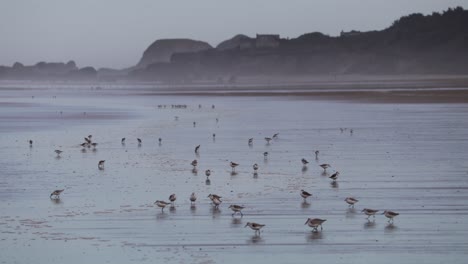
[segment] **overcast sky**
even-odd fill
[[[425,14],[445,10],[450,7],[461,6],[468,10],[468,0],[280,0],[239,0],[235,1],[213,0],[47,0],[0,0],[0,65],[10,65],[17,61],[27,64],[34,64],[39,61],[62,61],[75,60],[79,67],[86,66],[123,68],[136,64],[147,46],[157,39],[166,38],[189,38],[206,41],[214,46],[238,33],[254,36],[258,33],[275,33],[285,37],[296,37],[304,33],[317,31],[336,36],[342,30],[378,30],[388,27],[396,19],[403,15],[417,12]]]

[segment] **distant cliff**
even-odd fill
[[[205,42],[188,39],[161,39],[154,42],[145,50],[142,57],[136,67],[139,68],[145,67],[153,63],[170,62],[171,56],[175,53],[196,52],[213,48],[209,44]]]
[[[293,39],[281,39],[276,35],[258,35],[254,38],[238,35],[219,44],[216,49],[208,49],[196,52],[177,52],[172,55],[170,62],[149,65],[145,68],[130,73],[131,77],[136,79],[169,80],[181,81],[234,76],[276,75],[302,75],[381,74],[389,75],[402,74],[468,74],[468,11],[460,7],[440,13],[434,13],[430,15],[414,14],[400,18],[389,27],[381,31],[359,32],[360,31],[343,32],[337,37],[328,36],[321,33],[308,33]]]

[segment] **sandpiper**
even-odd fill
[[[50,197],[51,199],[54,195],[55,197],[53,198],[57,199],[61,198],[60,197],[60,194],[65,190],[63,189],[59,190],[57,190],[53,191],[50,195]]]
[[[259,167],[257,163],[256,162],[253,166],[254,171],[256,172],[257,171]]]
[[[264,138],[267,142],[268,145],[272,139],[273,138],[267,137]]]
[[[205,176],[206,174],[207,178],[211,175],[211,171],[209,169],[205,171]]]
[[[235,167],[236,167],[240,164],[235,163],[231,161],[230,164],[230,165],[232,169],[232,171],[235,171]]]
[[[82,146],[84,148],[89,144],[85,142],[85,143],[80,144],[80,146]]]
[[[316,150],[315,153],[315,159],[317,160],[318,159],[319,151],[320,150]]]
[[[196,122],[193,122],[193,127],[197,126],[196,125]]]
[[[325,172],[327,168],[331,167],[331,165],[329,164],[322,164],[318,166],[322,167],[324,170]]]
[[[195,153],[198,153],[198,151],[200,147],[200,145],[199,145],[195,147]]]
[[[176,200],[176,195],[175,194],[171,194],[169,197],[169,199],[172,205],[174,205],[174,203]]]
[[[138,144],[141,145],[142,144],[142,140],[139,138],[137,138]]]
[[[354,204],[358,202],[359,200],[356,199],[352,197],[347,197],[344,201],[349,204],[349,206],[354,208]]]
[[[60,156],[60,154],[64,151],[58,150],[53,151],[58,155],[56,156]]]
[[[279,133],[275,133],[272,137],[273,139],[277,139],[279,135]]]
[[[208,197],[209,198],[212,200],[215,199],[221,199],[222,197],[218,195],[214,194],[209,194]]]
[[[89,138],[85,137],[84,138],[86,142],[86,143],[91,144],[92,142]]]
[[[125,139],[125,137],[121,139],[121,144],[125,144],[126,137]]]
[[[253,138],[249,138],[248,140],[248,144],[251,145],[253,144]]]
[[[300,194],[301,196],[304,200],[305,203],[306,199],[307,198],[311,196],[313,195],[308,192],[303,190],[302,189]]]
[[[399,215],[400,214],[392,211],[385,210],[382,214],[383,214],[388,218],[390,219],[387,221],[393,223],[393,218]]]
[[[334,181],[336,181],[338,177],[339,173],[338,171],[336,172],[329,177],[331,179]]]
[[[239,213],[241,214],[241,217],[243,217],[243,215],[241,211],[241,210],[245,208],[245,207],[237,205],[230,205],[229,207],[234,213],[231,215],[234,216],[234,214]]]
[[[311,219],[313,218],[308,218],[306,222],[305,223],[305,224],[314,229],[311,231],[319,231],[317,230],[320,225],[321,229],[322,230],[323,230],[322,223],[323,223],[327,220],[325,219],[321,219],[317,218]]]
[[[309,162],[305,159],[303,157],[301,161],[304,166],[306,166]]]
[[[158,138],[159,145],[160,144],[162,143],[162,138]]]
[[[222,202],[219,198],[214,198],[213,197],[212,202],[215,208],[218,208],[219,206]]]
[[[33,141],[31,140],[29,140],[29,145],[32,146],[33,145]]]
[[[254,233],[257,234],[257,232],[260,234],[261,229],[266,225],[252,222],[247,222],[245,226],[246,227],[248,226],[249,227],[256,232]]]
[[[212,135],[213,139],[215,139],[216,135],[214,132]]]
[[[264,159],[268,159],[267,158],[269,154],[268,152],[264,152],[263,155],[264,155]]]
[[[195,169],[198,164],[198,162],[196,159],[192,161],[191,164],[194,168]]]
[[[361,211],[363,212],[368,216],[367,218],[368,220],[370,216],[373,216],[375,219],[375,214],[380,210],[376,210],[365,208]]]
[[[104,170],[104,166],[105,160],[100,160],[98,163],[98,168],[102,170],[103,168]]]
[[[190,197],[191,204],[195,202],[197,198],[194,192],[193,192]]]
[[[154,204],[155,204],[159,207],[160,207],[162,211],[163,213],[163,210],[166,206],[170,204],[170,203],[163,201],[156,200]]]
[[[93,135],[88,135],[88,139],[91,140],[92,136]]]

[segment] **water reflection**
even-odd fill
[[[327,171],[323,171],[321,174],[321,176],[325,176],[323,177],[328,176],[329,176],[329,173]]]
[[[346,218],[354,218],[356,216],[356,212],[355,208],[349,208],[346,212]]]
[[[308,167],[307,166],[303,166],[302,168],[302,172],[303,174],[307,172],[308,171]]]
[[[191,204],[190,209],[191,212],[194,213],[196,212],[196,205],[195,204]]]
[[[389,223],[385,228],[385,233],[390,233],[395,231],[399,228],[392,223]]]
[[[301,204],[301,208],[304,209],[306,209],[310,207],[310,203],[306,202],[308,201],[303,201]]]
[[[52,198],[50,199],[53,204],[62,204],[62,202],[60,198]]]
[[[218,208],[214,206],[212,206],[210,210],[211,213],[213,218],[214,219],[219,217],[221,213],[221,210]]]
[[[211,185],[211,180],[207,178],[205,182],[206,185]]]
[[[232,171],[230,174],[230,176],[236,176],[238,173],[236,171]]]
[[[373,221],[367,220],[364,224],[364,229],[372,229],[376,227],[376,224],[374,219]]]
[[[334,181],[333,180],[330,184],[331,187],[334,188],[339,188],[339,186],[338,182]]]
[[[194,173],[195,177],[198,173],[198,170],[195,168],[193,168],[191,172],[192,172],[193,175]]]
[[[253,173],[253,178],[256,178],[254,179],[258,178],[258,173],[256,172]]]
[[[171,213],[175,213],[176,209],[177,208],[173,205],[171,205],[169,209],[169,210]]]
[[[258,234],[256,234],[253,236],[248,240],[247,239],[247,243],[251,244],[255,244],[264,243],[264,241],[262,237]]]
[[[318,232],[311,231],[313,232],[308,233],[306,237],[306,240],[309,242],[313,242],[317,240],[320,240],[324,238],[323,232],[322,231]]]
[[[242,224],[242,218],[232,218],[231,225],[231,227],[240,227],[238,226]]]
[[[163,220],[167,218],[168,216],[168,214],[167,214],[163,211],[159,212],[156,214],[156,220]]]

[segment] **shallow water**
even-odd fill
[[[312,97],[160,96],[142,96],[116,92],[58,88],[37,90],[5,90],[0,93],[0,229],[1,263],[44,263],[53,261],[107,263],[153,263],[159,260],[168,263],[237,263],[241,261],[260,263],[308,263],[314,259],[329,263],[448,263],[465,263],[468,251],[468,207],[465,202],[468,197],[468,104],[386,104],[317,100]],[[360,211],[364,208],[395,211],[400,213],[392,225],[380,214],[370,223]],[[312,232],[304,223],[308,217],[326,218],[322,232]],[[171,193],[177,194],[176,206],[162,211],[153,205],[154,200],[167,200]],[[259,237],[244,225],[249,221],[267,224]],[[213,209],[207,196],[210,192],[224,197],[219,210]],[[232,217],[229,204],[245,205],[243,217]],[[89,133],[98,144],[96,149],[78,146]],[[349,195],[360,200],[353,210],[342,200]],[[48,199],[52,190],[65,188],[60,200]],[[299,194],[302,188],[314,194],[304,203]],[[334,186],[327,176],[336,171],[341,173]],[[195,206],[191,206],[188,198],[193,191],[199,196]],[[198,172],[194,173],[190,164],[194,158],[199,161]],[[278,132],[280,136],[269,144],[262,138],[271,136]],[[230,160],[240,164],[234,175],[229,166]],[[106,160],[105,170],[97,170],[98,160]],[[332,166],[325,174],[319,165],[329,162]],[[171,108],[171,104],[188,104],[186,109]],[[208,183],[204,174],[206,168],[213,172]],[[254,177],[252,166],[256,162],[261,167]],[[301,158],[309,160],[308,168],[302,168]],[[60,157],[55,156],[54,149],[64,150]],[[201,144],[199,156],[194,153],[195,146]],[[247,144],[248,138],[255,138],[252,147]],[[135,138],[141,138],[144,142],[139,147]],[[318,149],[320,153],[317,161],[313,152]],[[32,148],[27,142],[30,138],[34,141]],[[269,152],[267,160],[262,156],[265,151]],[[126,145],[119,143],[126,136]]]

